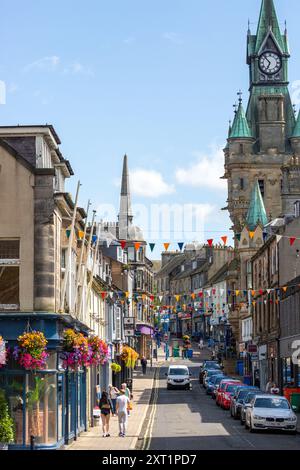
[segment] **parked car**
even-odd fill
[[[232,397],[230,409],[231,416],[235,419],[236,419],[240,418],[241,410],[245,398],[249,393],[250,389],[251,390],[258,392],[260,391],[257,387],[243,386],[242,386],[237,388],[234,396]]]
[[[219,376],[215,379],[212,390],[212,399],[216,400],[217,395],[220,385],[221,381],[224,380],[229,379],[231,380],[232,378],[228,376],[224,375],[225,376]]]
[[[221,370],[221,365],[217,362],[219,361],[206,360],[208,361],[204,361],[204,362],[200,368],[199,375],[199,383],[202,384],[203,384],[203,380],[204,374],[206,370],[216,369],[217,370]]]
[[[288,400],[284,397],[273,395],[268,395],[265,394],[261,395],[256,395],[250,403],[250,406],[246,409],[245,424],[246,428],[253,432],[256,430],[278,430],[287,431],[296,434],[297,430],[297,418]]]
[[[238,380],[234,380],[236,379],[228,378],[230,379],[225,379],[221,381],[217,392],[216,399],[216,405],[220,406],[221,404],[223,395],[226,387],[228,383],[230,383],[234,385],[242,383]]]
[[[215,376],[219,371],[215,369],[211,369],[213,370],[206,370],[203,379],[203,387],[206,388],[209,380],[211,376],[212,377]]]
[[[167,388],[168,390],[176,388],[183,388],[187,390],[191,390],[191,378],[192,374],[189,371],[188,367],[184,365],[169,366],[168,372],[165,374],[167,377]]]
[[[224,374],[219,372],[218,372],[210,377],[209,377],[206,388],[206,394],[208,395],[212,395],[214,388],[216,385],[217,380],[219,379],[221,380],[225,378]]]
[[[242,405],[241,403],[240,416],[240,420],[242,425],[245,424],[245,417],[247,408],[249,407],[252,400],[256,395],[260,395],[264,394],[264,392],[258,391],[257,392],[252,390],[250,391],[248,391],[248,392],[244,399]]]
[[[241,386],[243,384],[239,381],[240,382],[228,382],[225,386],[224,390],[221,397],[220,404],[221,408],[228,410],[230,409],[232,397],[235,395],[237,388],[240,384]]]

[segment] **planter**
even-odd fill
[[[4,443],[0,443],[0,451],[3,450],[8,450],[8,444]]]

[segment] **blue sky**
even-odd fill
[[[222,155],[220,150],[225,144],[229,120],[233,114],[232,104],[237,100],[236,92],[241,88],[246,101],[248,85],[248,70],[245,61],[247,23],[249,17],[253,33],[256,28],[261,0],[150,0],[85,0],[53,0],[49,3],[32,0],[2,0],[0,38],[1,42],[0,79],[6,83],[7,93],[6,105],[0,107],[0,121],[2,125],[50,123],[54,125],[62,141],[62,153],[70,160],[76,175],[68,182],[67,189],[74,193],[78,177],[82,183],[80,202],[84,207],[89,197],[96,208],[103,204],[112,204],[118,208],[119,190],[118,184],[124,152],[128,154],[130,168],[133,174],[132,186],[134,203],[143,205],[147,208],[154,204],[203,204],[206,215],[204,228],[206,232],[197,234],[197,238],[213,238],[218,242],[221,235],[227,235],[230,224],[227,214],[219,210],[226,205],[226,188],[218,178],[222,173]],[[287,19],[292,57],[290,63],[290,82],[300,81],[300,36],[298,32],[298,21],[300,14],[300,0],[276,0],[277,11],[282,28]],[[149,242],[155,241],[156,233],[149,233],[146,226],[145,237]],[[176,248],[176,241],[181,241],[181,233],[171,233]],[[159,234],[161,241],[169,241],[170,235],[166,232]],[[186,232],[184,242],[190,237]]]

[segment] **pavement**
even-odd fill
[[[165,358],[164,352],[161,347],[158,351],[158,360],[153,359],[153,367],[147,367],[147,374],[143,375],[139,366],[133,374],[133,409],[128,420],[127,436],[124,438],[118,436],[119,432],[118,417],[111,417],[110,422],[110,437],[102,437],[102,423],[98,426],[91,428],[86,432],[81,433],[77,440],[64,447],[64,450],[124,450],[135,449],[141,430],[143,422],[146,416],[149,406],[153,385],[155,370],[164,364]]]

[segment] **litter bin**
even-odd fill
[[[173,347],[173,357],[179,357],[180,353],[179,348]]]
[[[187,358],[189,358],[189,359],[193,357],[193,350],[192,349],[188,349],[187,352]]]
[[[294,393],[292,394],[291,395],[291,404],[292,408],[296,413],[300,413],[300,393]]]
[[[243,376],[244,370],[244,365],[243,360],[238,360],[236,366],[236,372],[239,376]]]
[[[252,381],[251,378],[251,376],[244,376],[243,380],[244,384],[248,385],[250,386]]]

